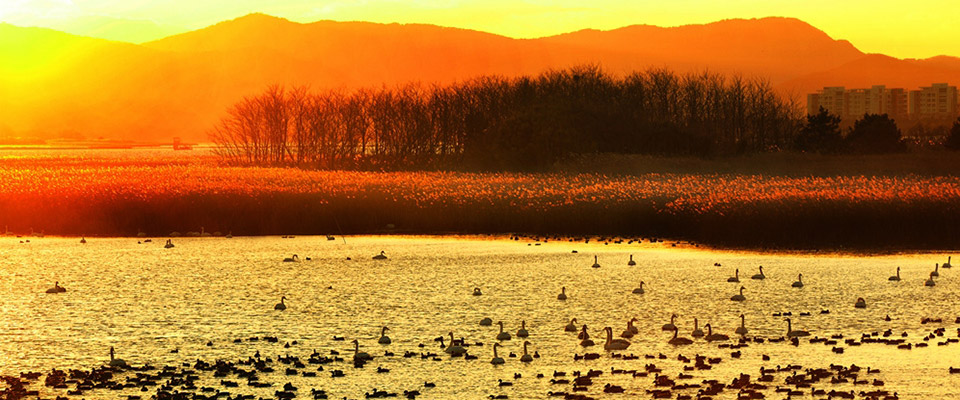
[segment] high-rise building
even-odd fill
[[[936,83],[928,87],[921,87],[920,90],[914,90],[909,92],[909,112],[913,117],[920,118],[951,118],[957,116],[958,112],[958,92],[956,86],[950,86],[946,83]]]
[[[821,106],[831,114],[844,116],[847,115],[847,110],[846,91],[844,87],[826,87],[817,93],[808,95],[808,114],[812,115],[818,113]]]
[[[886,114],[895,120],[904,120],[909,116],[932,115],[938,113],[945,114],[957,112],[957,93],[956,88],[945,84],[936,84],[931,87],[909,92],[901,88],[887,88],[883,85],[875,85],[868,89],[846,89],[842,87],[826,87],[816,93],[808,94],[807,99],[807,113],[812,115],[818,112],[821,107],[831,113],[849,121],[860,119],[866,114]],[[950,98],[954,99],[951,104]]]

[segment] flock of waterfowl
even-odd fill
[[[652,379],[648,389],[625,388],[621,379],[605,383],[600,393],[607,394],[625,393],[642,394],[646,397],[707,400],[716,398],[763,399],[776,393],[787,397],[806,396],[821,399],[842,398],[897,399],[899,394],[883,389],[885,383],[877,377],[880,371],[855,365],[801,366],[792,364],[760,367],[759,375],[754,376],[744,371],[724,382],[713,378],[694,382],[693,371],[708,371],[725,360],[700,354],[684,355],[679,350],[698,341],[728,352],[730,360],[744,357],[744,349],[754,345],[783,343],[799,347],[801,337],[810,337],[808,343],[829,346],[834,353],[842,353],[845,348],[873,344],[892,345],[902,349],[925,347],[927,342],[942,337],[941,346],[959,342],[957,338],[945,338],[947,331],[942,325],[922,336],[922,342],[908,342],[906,331],[896,337],[892,331],[868,332],[849,337],[837,334],[826,337],[813,336],[809,331],[794,330],[790,313],[776,313],[784,318],[786,329],[782,337],[749,337],[745,314],[741,314],[734,338],[715,330],[709,322],[701,330],[698,318],[693,318],[692,340],[680,334],[676,313],[660,329],[672,335],[665,341],[678,351],[677,355],[624,353],[633,344],[628,340],[641,333],[634,324],[639,319],[631,317],[622,333],[615,337],[613,328],[607,325],[601,331],[603,354],[586,351],[599,344],[592,340],[590,328],[573,318],[559,330],[576,335],[577,344],[586,352],[571,354],[574,363],[602,359],[627,362],[636,360],[644,364],[634,369],[593,370],[593,364],[583,364],[571,371],[535,371],[536,380],[547,380],[556,389],[543,393],[544,397],[584,400],[600,394],[593,390],[594,381],[614,376]],[[145,394],[157,400],[248,400],[258,398],[292,399],[301,397],[325,399],[333,395],[318,386],[301,390],[290,381],[280,385],[284,378],[317,379],[320,372],[330,373],[330,380],[348,376],[345,367],[364,368],[367,363],[399,357],[421,361],[478,360],[484,341],[469,341],[450,332],[436,338],[438,352],[431,351],[431,345],[421,343],[415,348],[394,351],[395,342],[386,335],[390,328],[382,326],[376,343],[382,346],[383,354],[375,356],[361,350],[361,338],[352,339],[353,356],[345,359],[335,349],[324,355],[314,350],[303,358],[287,354],[264,358],[260,352],[237,361],[217,360],[211,362],[199,360],[158,368],[150,365],[132,366],[116,356],[112,346],[106,365],[88,370],[52,370],[46,373],[30,372],[0,377],[5,386],[0,392],[0,400],[40,399],[40,390],[30,388],[41,376],[56,400],[78,397],[100,398],[98,391],[119,391],[127,400],[140,400]],[[514,364],[508,360],[517,358],[522,365],[533,365],[540,356],[539,351],[529,352],[532,341],[522,340],[520,355],[509,351],[507,359],[501,355],[505,345],[515,338],[526,339],[536,336],[523,319],[514,335],[505,329],[504,322],[485,317],[478,322],[480,326],[498,328],[487,338],[496,342],[491,346],[489,363],[500,368]],[[374,388],[364,394],[364,398],[408,397],[427,395],[438,384],[425,382],[396,391]],[[515,372],[512,380],[500,378],[490,384],[502,389],[525,382],[522,372]],[[242,393],[239,381],[243,380],[247,387],[272,391],[272,395]],[[280,343],[276,337],[236,339],[235,343],[251,342]],[[940,273],[938,264],[924,285],[933,286]],[[287,310],[286,295],[273,308],[277,311]],[[46,293],[66,293],[57,281]],[[731,301],[746,301],[744,285]],[[791,287],[803,288],[803,277],[800,273]],[[726,282],[740,283],[739,268]],[[867,308],[866,302],[861,296],[854,304],[854,308]],[[565,285],[556,298],[566,302],[568,295]],[[507,399],[508,393],[496,391],[489,398]],[[762,267],[751,279],[767,279]],[[390,373],[390,369],[380,364],[375,371],[379,374]],[[281,262],[300,262],[299,256],[294,254]],[[296,340],[283,345],[286,352],[298,345]],[[475,286],[471,296],[484,296],[481,288]],[[645,294],[642,281],[632,294]],[[373,260],[387,260],[386,252],[381,251]],[[901,281],[899,266],[890,281]],[[943,324],[941,319],[929,319],[922,323]],[[333,336],[332,342],[346,341],[343,336]],[[590,268],[601,268],[598,256]],[[631,254],[627,266],[638,265]],[[764,361],[771,361],[767,354],[756,354]],[[664,373],[670,367],[678,368],[675,373]],[[949,374],[960,373],[960,369],[950,368]],[[951,268],[949,258],[942,268]],[[142,391],[143,395],[128,394],[132,391]],[[175,246],[168,239],[165,248]]]

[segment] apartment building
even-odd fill
[[[936,83],[928,87],[922,87],[918,90],[909,91],[910,103],[909,111],[911,115],[921,118],[950,118],[958,115],[958,91],[956,86],[950,86],[946,83]]]
[[[919,118],[948,118],[957,116],[960,111],[957,87],[943,83],[939,83],[911,91],[900,88],[887,88],[883,85],[875,85],[870,88],[856,89],[846,89],[842,87],[826,87],[816,93],[807,94],[807,112],[812,115],[818,112],[820,107],[846,120],[857,120],[865,114],[887,114],[894,119]]]

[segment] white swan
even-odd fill
[[[451,338],[451,342],[450,346],[446,346],[443,351],[454,356],[458,356],[462,355],[466,353],[466,349],[463,347],[458,345],[454,345],[454,336],[452,332],[449,333]],[[444,346],[443,338],[441,336],[440,340],[441,342],[441,346]]]
[[[519,338],[525,338],[529,336],[528,332],[525,328],[525,320],[521,320],[521,328],[517,331],[516,336]]]
[[[691,336],[697,338],[702,337],[705,335],[702,329],[699,328],[698,324],[698,320],[695,316],[694,321],[694,329],[691,333]]]
[[[950,255],[949,257],[948,255],[948,261],[941,266],[944,268],[952,268],[951,259]]]
[[[284,310],[287,308],[284,302],[285,298],[286,300],[285,296],[282,296],[281,298],[281,302],[275,305],[275,310]]]
[[[744,314],[740,314],[741,321],[741,325],[735,331],[736,334],[742,335],[746,335],[748,331],[746,327],[745,326],[745,318]]]
[[[733,295],[731,298],[732,301],[745,301],[745,297],[743,294],[745,287],[741,286],[739,293],[740,294]]]
[[[480,326],[491,326],[492,324],[492,319],[488,317],[481,319],[479,323]]]
[[[498,323],[500,330],[496,338],[498,340],[509,340],[511,339],[511,335],[503,330],[503,323],[502,321],[498,321]]]
[[[939,268],[939,264],[936,264],[935,266],[935,270],[930,274],[935,277],[939,277],[939,271],[938,273]]]
[[[565,300],[567,299],[567,295],[565,293],[565,287],[562,287],[561,292],[561,293],[557,295],[557,300]]]
[[[674,345],[688,345],[694,342],[690,339],[681,337],[678,337],[678,328],[674,327],[673,332],[674,330],[674,333],[673,338],[668,341],[669,344]]]
[[[491,361],[491,364],[496,365],[500,365],[505,363],[504,359],[498,356],[497,351],[497,347],[501,346],[500,345],[499,343],[494,343],[493,348],[493,357]]]
[[[581,340],[580,345],[584,347],[593,346],[595,345],[594,341],[589,338],[589,335],[587,331],[587,325],[583,325],[582,330],[578,336]]]
[[[936,283],[935,282],[933,279],[934,275],[932,271],[927,281],[926,279],[925,285],[930,287],[935,286]]]
[[[533,357],[529,354],[528,355],[527,347],[530,343],[528,341],[524,341],[523,344],[523,354],[521,357],[520,361],[523,362],[531,362],[533,361]]]
[[[788,317],[787,319],[785,319],[788,324],[787,337],[800,337],[809,336],[810,334],[809,332],[802,330],[793,330],[791,321]]]
[[[734,282],[738,283],[740,282],[739,277],[739,269],[736,269],[735,272],[735,276],[727,279],[727,282]]]
[[[633,260],[633,256],[631,253],[629,260],[627,264],[629,266],[635,266],[636,264],[637,263]]]
[[[381,251],[380,254],[373,256],[372,259],[377,260],[383,260],[387,259],[387,256],[386,256],[384,251]]]
[[[676,314],[672,314],[670,319],[670,323],[662,325],[662,330],[664,331],[670,331],[676,329],[676,327],[674,323],[677,316]]]
[[[118,358],[115,358],[115,353],[114,348],[115,347],[111,346],[110,351],[110,360],[108,365],[112,367],[128,367],[127,363],[123,360]]]
[[[165,242],[164,248],[168,248],[167,249],[175,247],[171,239],[167,239],[166,244]]]
[[[633,325],[633,321],[638,321],[637,318],[631,318],[627,323],[627,328],[622,332],[620,336],[628,339],[633,337],[639,331]]]
[[[855,304],[855,308],[866,308],[865,298],[859,297],[856,302]]]
[[[379,345],[380,344],[386,345],[391,344],[391,340],[387,335],[386,337],[385,333],[389,328],[385,326],[384,326],[381,331],[381,336],[378,341]]]
[[[889,281],[899,281],[901,280],[900,275],[900,268],[898,265],[896,275],[888,278]]]
[[[364,352],[359,352],[359,344],[358,340],[355,339],[351,342],[356,345],[355,346],[355,353],[353,358],[354,362],[371,360],[372,358],[368,353]]]
[[[573,318],[564,328],[565,333],[566,332],[577,332],[576,322],[577,322],[576,318]]]
[[[598,262],[598,256],[595,255],[595,261],[593,265],[592,264],[592,268],[600,268],[600,264]]]
[[[761,280],[765,279],[765,276],[763,272],[762,266],[759,266],[759,273],[752,276],[751,279],[757,280]]]
[[[712,326],[708,323],[706,327],[708,331],[707,335],[705,336],[705,340],[710,342],[715,341],[725,341],[730,339],[727,335],[716,333],[716,334],[712,332]]]
[[[282,260],[284,262],[299,262],[299,258],[297,254],[293,254],[293,256],[291,257],[287,257]]]
[[[798,274],[798,280],[792,284],[792,287],[798,288],[802,288],[804,285],[802,281],[802,273],[800,274]]]
[[[633,289],[632,293],[635,294],[644,294],[645,292],[643,288],[644,282],[642,281],[641,280],[640,285],[638,288]]]
[[[59,281],[55,282],[55,286],[46,290],[46,293],[54,294],[57,293],[62,293],[66,292],[66,289],[60,286],[59,285]]]
[[[604,350],[624,350],[628,348],[632,344],[628,341],[623,339],[613,339],[612,331],[613,333],[612,327],[604,327],[607,334],[606,341],[604,345]]]
[[[81,244],[83,244],[87,243],[87,240],[86,242],[85,237],[82,237],[80,241]]]

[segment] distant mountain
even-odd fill
[[[613,73],[664,67],[682,72],[709,71],[765,78],[786,94],[800,94],[827,85],[864,86],[884,84],[911,88],[937,81],[960,83],[960,58],[938,57],[925,60],[902,60],[879,55],[865,55],[848,42],[835,39],[799,20],[786,18],[735,20],[670,28],[639,25],[608,31],[586,30],[537,39],[515,39],[482,32],[429,25],[323,21],[301,24],[261,14],[253,14],[205,28],[138,45],[75,36],[50,30],[0,24],[0,118],[3,124],[23,136],[55,137],[64,135],[139,140],[168,140],[176,135],[189,140],[206,140],[206,134],[232,103],[273,83],[309,85],[314,88],[351,88],[401,84],[406,82],[447,83],[488,74],[512,76],[587,63],[596,64]]]

